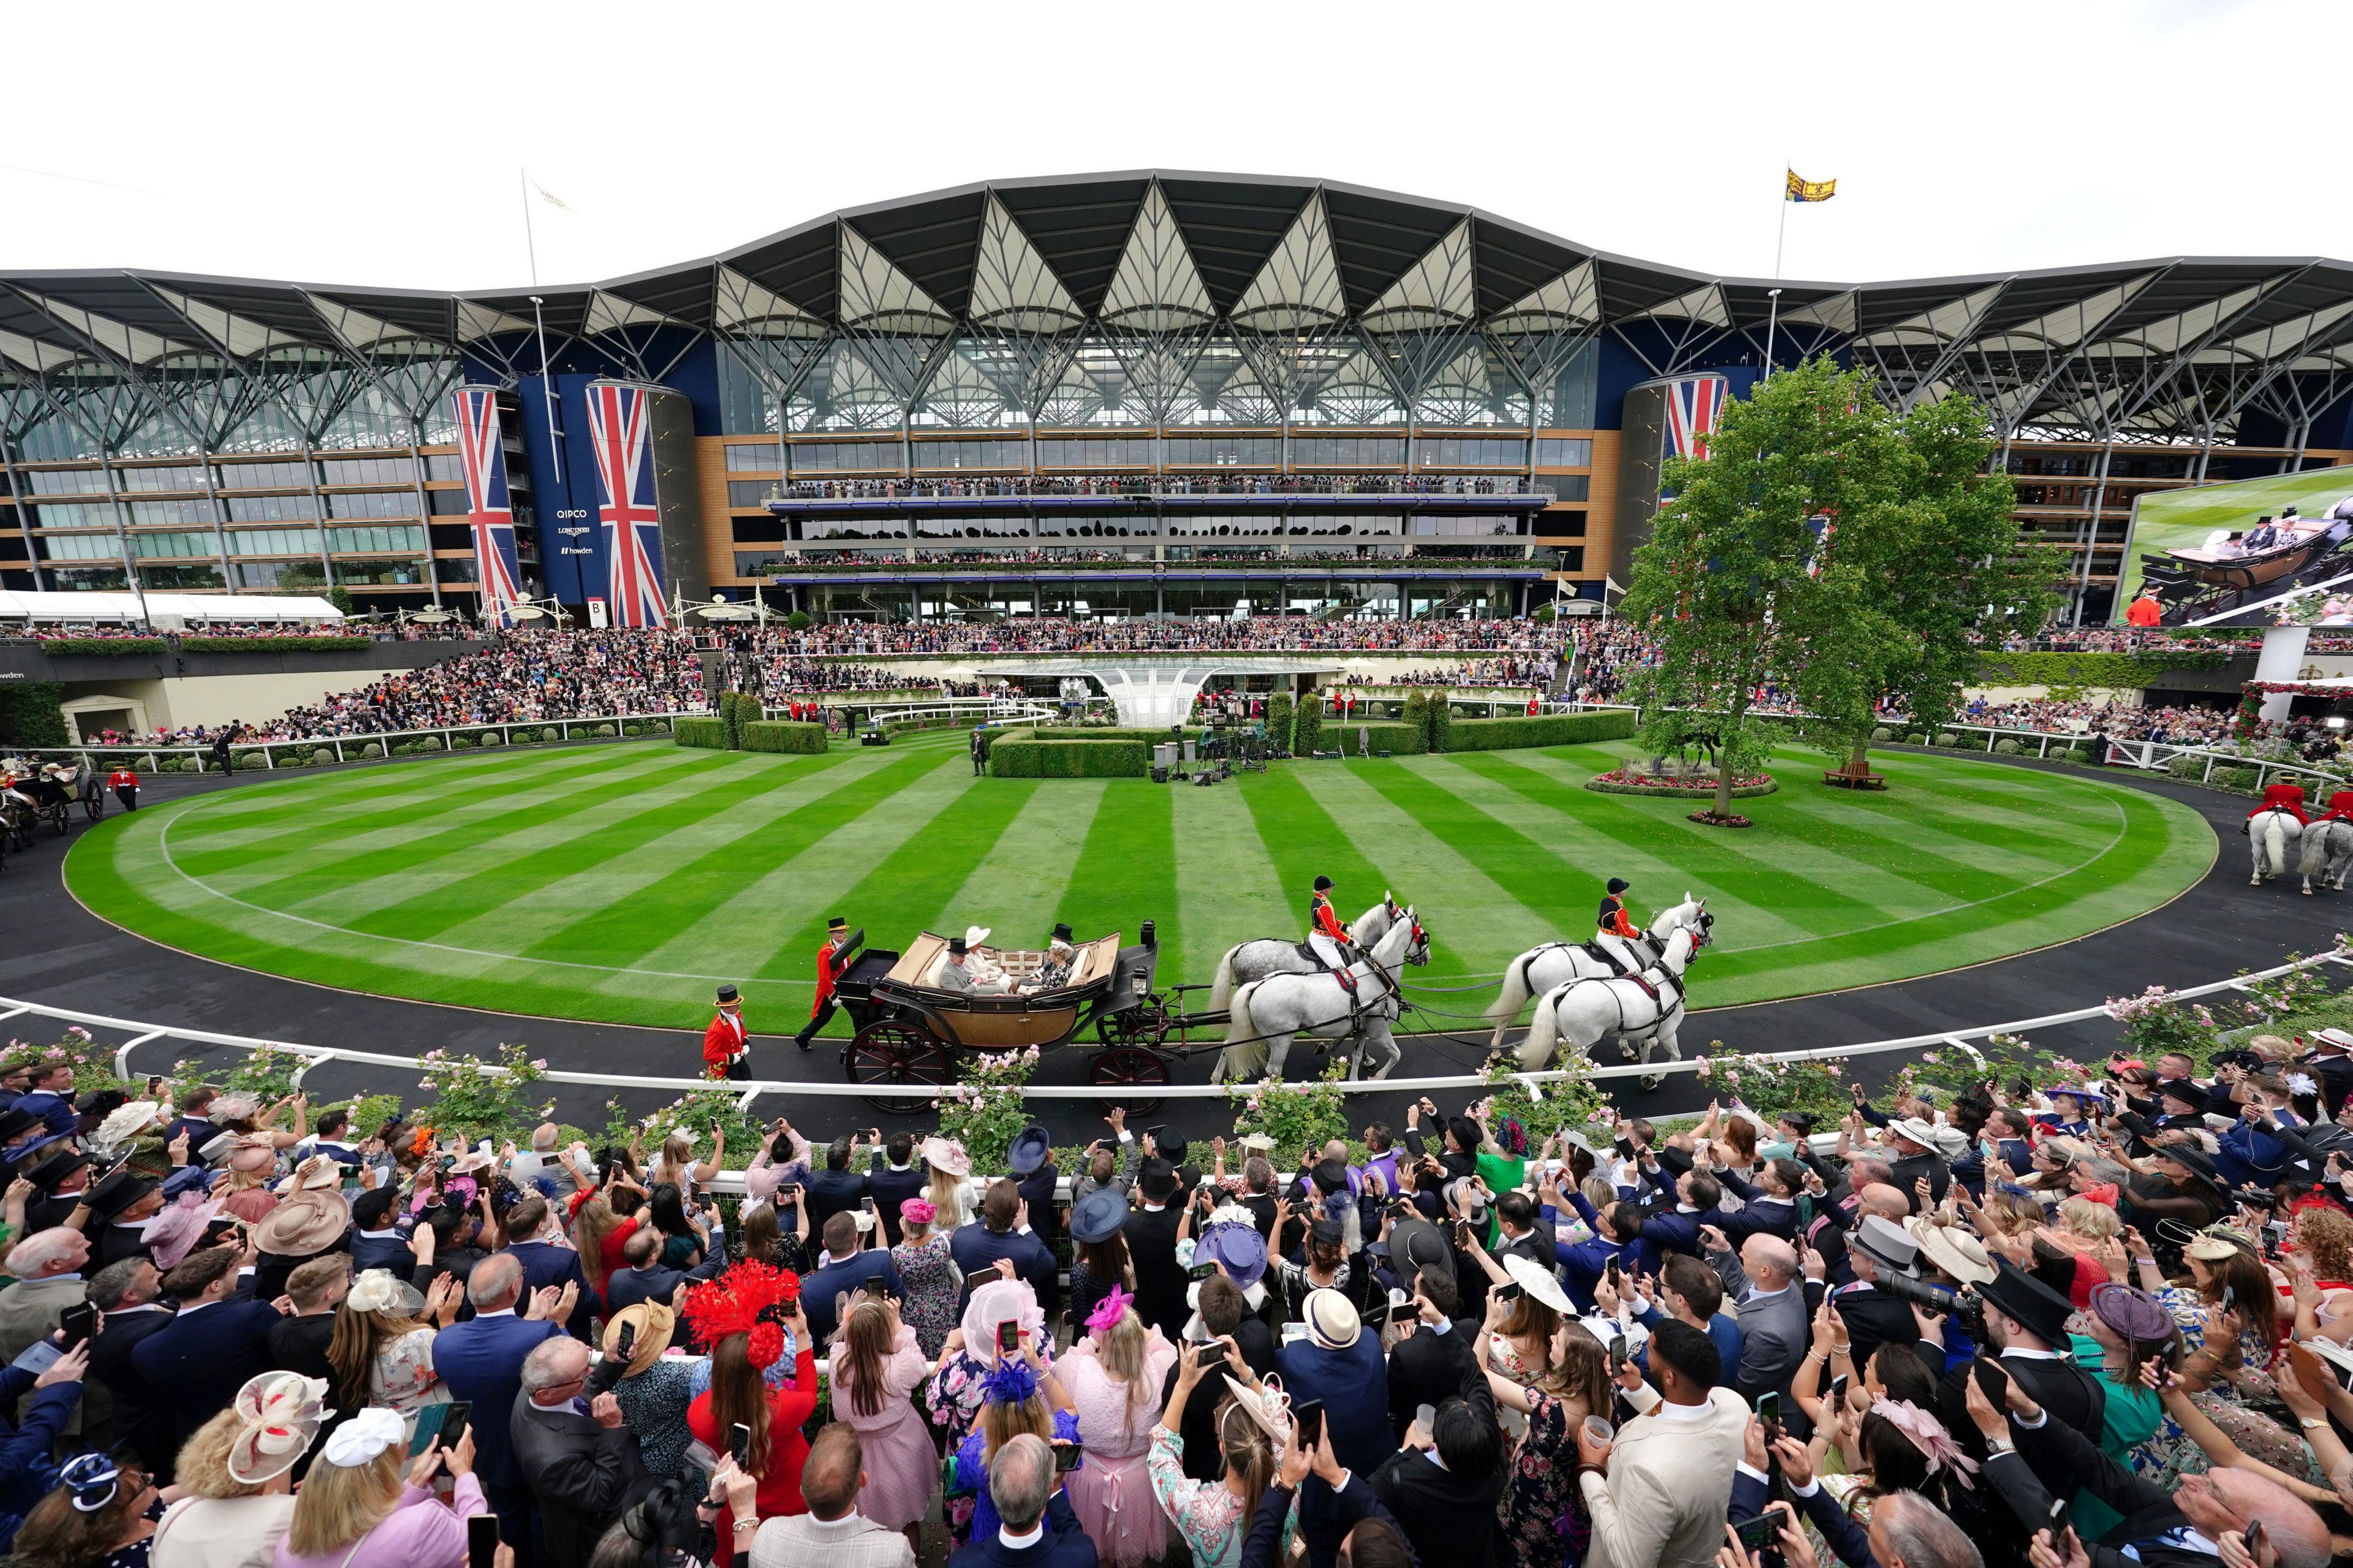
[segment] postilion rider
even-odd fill
[[[2285,811],[2295,817],[2300,824],[2309,826],[2310,819],[2306,809],[2306,798],[2303,787],[2295,783],[2276,783],[2267,785],[2261,803],[2248,813],[2249,818],[2274,809]],[[2341,791],[2330,799],[2331,816],[2337,815],[2337,801],[2345,798],[2348,793]]]
[[[1330,877],[1319,874],[1314,879],[1311,902],[1307,945],[1346,990],[1355,990],[1348,952],[1353,941],[1349,929],[1336,915],[1330,896],[1335,886]]]
[[[1644,967],[1630,944],[1641,936],[1628,914],[1624,896],[1631,887],[1625,879],[1614,877],[1609,879],[1598,910],[1598,926],[1594,947],[1619,965],[1622,973],[1636,974]]]
[[[814,1037],[837,1011],[836,984],[840,973],[848,967],[854,946],[849,940],[847,920],[841,916],[828,919],[827,935],[818,951],[816,986],[810,1018],[793,1038],[803,1052],[811,1050]]]

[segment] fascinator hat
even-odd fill
[[[1136,1298],[1114,1284],[1086,1318],[1085,1326],[1091,1331],[1107,1331],[1116,1326]]]
[[[784,1347],[783,1328],[799,1297],[800,1279],[794,1271],[749,1261],[733,1265],[712,1280],[692,1289],[680,1299],[681,1311],[699,1342],[712,1346],[734,1332],[748,1335],[747,1356],[754,1368],[764,1371],[780,1360]]]
[[[1965,1455],[1938,1419],[1908,1401],[1883,1399],[1873,1405],[1873,1412],[1895,1427],[1925,1456],[1928,1475],[1950,1474],[1966,1489],[1974,1489],[1970,1478],[1979,1469],[1978,1464]]]
[[[369,1406],[362,1409],[336,1429],[323,1447],[321,1457],[324,1462],[340,1468],[353,1468],[367,1465],[390,1447],[406,1442],[406,1422],[400,1413],[384,1406]]]
[[[262,1484],[291,1468],[310,1448],[327,1417],[328,1382],[290,1373],[270,1372],[253,1377],[239,1391],[232,1406],[241,1427],[232,1442],[226,1467],[232,1479],[246,1485]]]

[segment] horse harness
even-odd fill
[[[1630,981],[1648,995],[1659,1012],[1649,1027],[1654,1029],[1677,1007],[1687,1004],[1687,990],[1684,984],[1661,963],[1651,966],[1639,973],[1622,974],[1608,977],[1588,976],[1570,983],[1570,987],[1587,984],[1600,984],[1610,987],[1609,994],[1619,1011],[1619,1026],[1610,1032],[1612,1036],[1624,1036],[1627,1025],[1623,995],[1615,990],[1612,981],[1620,979]],[[1660,984],[1654,985],[1645,977],[1653,972],[1659,976]],[[1672,993],[1672,1003],[1663,993]]]

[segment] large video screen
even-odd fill
[[[2158,603],[2160,626],[2254,626],[2273,624],[2282,597],[2346,579],[2340,617],[2353,621],[2353,467],[2340,467],[2184,489],[2145,493],[2137,500],[2113,618],[2125,624],[2133,602],[2147,586]],[[2302,523],[2283,528],[2278,521],[2293,507]],[[2274,519],[2269,537],[2255,531],[2263,517]]]

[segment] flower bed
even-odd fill
[[[1719,788],[1715,783],[1696,784],[1682,780],[1634,773],[1623,767],[1597,775],[1586,783],[1585,788],[1603,793],[1692,799],[1714,798]],[[1777,792],[1778,783],[1768,775],[1760,774],[1736,781],[1731,792],[1733,798],[1750,798]]]

